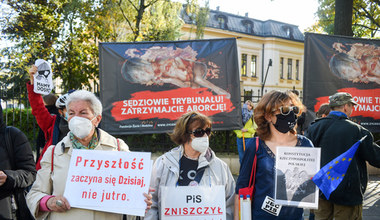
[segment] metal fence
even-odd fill
[[[19,128],[28,138],[33,149],[35,149],[36,138],[39,128],[34,117],[31,113],[31,109],[27,97],[27,92],[23,92],[21,88],[20,91],[15,91],[13,88],[10,92],[7,88],[2,87],[0,92],[1,106],[3,110],[3,120],[7,126],[13,126]]]
[[[31,113],[31,108],[27,96],[27,92],[16,92],[12,91],[12,96],[6,89],[2,89],[0,93],[1,104],[3,109],[3,118],[8,126],[15,126],[24,132],[27,136],[34,151],[36,148],[36,141],[39,128],[34,117]],[[176,146],[169,138],[168,134],[148,134],[146,135],[133,135],[117,136],[122,139],[130,146],[131,150],[138,151],[165,152]],[[226,130],[224,131],[214,131],[210,144],[211,148],[218,152],[231,153],[236,153],[236,135],[230,130]],[[246,100],[251,100],[256,103],[260,96],[241,96],[242,103]]]

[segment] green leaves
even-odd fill
[[[165,0],[59,0],[51,1],[29,0],[8,0],[2,2],[9,7],[2,7],[2,16],[0,20],[0,25],[3,38],[16,44],[2,49],[1,54],[0,67],[2,72],[6,72],[9,76],[6,81],[13,82],[6,88],[10,90],[15,86],[16,90],[25,93],[25,82],[28,78],[27,70],[39,58],[44,59],[51,63],[54,73],[53,77],[62,79],[61,89],[65,92],[71,89],[86,89],[91,90],[98,87],[99,70],[98,61],[98,42],[153,41],[178,40],[181,35],[180,31],[183,24],[181,17],[182,4]],[[191,7],[200,27],[204,27],[208,10],[202,11],[204,17],[200,18],[196,16],[200,9],[196,0],[193,0],[186,5]],[[198,38],[202,37],[203,29],[199,28]]]
[[[378,0],[353,0],[352,29],[355,37],[363,37],[374,38],[379,34],[380,26],[380,5]],[[318,10],[316,14],[319,19],[317,23],[311,28],[307,31],[324,32],[330,34],[334,34],[335,5],[335,0],[319,0],[319,6]]]

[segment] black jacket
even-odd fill
[[[326,117],[318,119],[307,129],[305,136],[309,138],[313,143],[315,147],[321,147],[321,167],[349,149],[356,142],[366,135],[367,136],[360,145],[351,163],[343,180],[334,192],[330,196],[329,201],[341,205],[350,205],[348,206],[358,205],[363,203],[363,196],[367,186],[368,176],[366,162],[367,161],[373,166],[380,167],[380,147],[374,143],[372,134],[365,128],[347,119],[347,117],[330,114]]]
[[[24,133],[17,128],[11,127],[10,134],[13,151],[15,167],[13,169],[8,153],[5,140],[5,125],[2,116],[2,110],[0,106],[0,170],[4,172],[7,176],[6,182],[0,186],[0,219],[11,219],[11,197],[12,193],[17,201],[18,207],[17,215],[18,219],[27,220],[32,218],[26,205],[24,194],[24,189],[29,186],[34,182],[36,175],[35,163],[32,151],[28,140]]]

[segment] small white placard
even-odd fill
[[[161,220],[168,219],[175,220],[179,219],[194,220],[198,219],[207,220],[226,220],[225,190],[224,186],[217,185],[219,186],[195,186],[161,187]]]
[[[306,208],[318,208],[318,198],[319,200],[318,188],[311,179],[317,173],[320,168],[320,148],[302,147],[277,147],[276,156],[276,168],[275,191],[275,200],[276,204]]]
[[[37,72],[34,76],[34,84],[33,91],[36,93],[46,95],[50,93],[53,88],[53,82],[52,77],[53,73],[52,72],[51,65],[46,61],[42,59],[38,59],[34,62],[37,67]]]
[[[72,207],[124,214],[144,216],[146,207],[145,198],[142,193],[148,193],[152,166],[151,153],[114,151],[84,150],[74,149],[72,153],[64,195],[68,200]]]
[[[279,216],[279,214],[281,210],[282,206],[278,204],[276,204],[274,199],[268,196],[266,196],[265,200],[263,202],[261,209],[275,216]]]

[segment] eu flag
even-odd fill
[[[331,161],[323,167],[316,173],[312,179],[315,184],[316,184],[326,197],[328,200],[331,193],[336,189],[343,179],[348,168],[356,152],[359,145],[367,136],[365,136],[357,142],[348,150]]]

